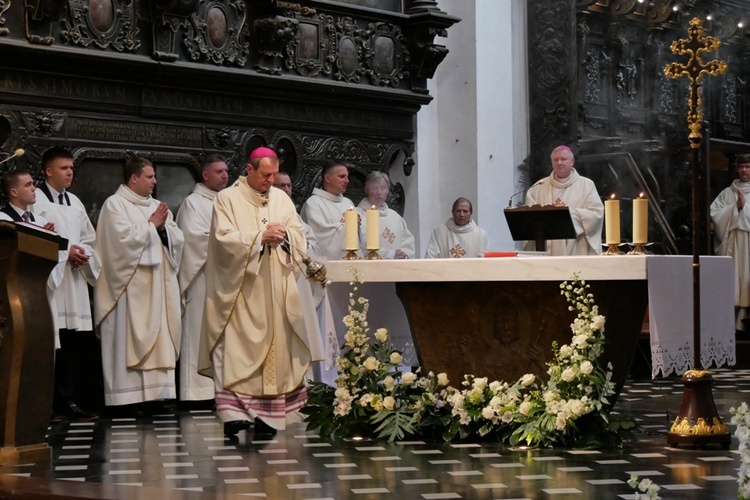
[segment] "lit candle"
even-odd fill
[[[633,200],[633,243],[638,244],[644,244],[648,242],[648,200],[644,196],[642,192],[638,198]]]
[[[620,238],[620,201],[616,199],[614,194],[612,194],[611,199],[605,201],[605,212],[606,234],[606,245],[619,245],[621,241]]]
[[[353,207],[344,212],[345,240],[345,250],[359,250],[358,225],[358,218],[357,213]]]
[[[369,250],[379,250],[380,237],[379,234],[379,216],[380,218],[379,210],[373,205],[370,209],[366,211],[366,248]]]

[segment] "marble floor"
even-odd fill
[[[367,442],[321,438],[298,424],[269,439],[259,440],[241,431],[238,442],[224,438],[221,425],[212,411],[181,411],[137,419],[103,419],[95,423],[63,423],[50,427],[48,441],[53,450],[52,463],[0,467],[0,498],[10,497],[9,492],[27,498],[50,498],[54,497],[131,499],[150,498],[177,499],[251,497],[282,499],[402,498],[427,499],[513,499],[570,498],[623,499],[634,498],[634,491],[625,483],[632,472],[660,484],[662,499],[736,499],[739,457],[734,437],[730,450],[669,448],[664,437],[681,403],[682,387],[677,378],[656,380],[629,380],[614,409],[637,417],[643,429],[636,442],[621,449],[596,451],[561,449],[535,450],[509,449],[490,443]],[[729,423],[728,408],[750,399],[750,370],[712,370],[715,380],[714,396],[719,413]]]

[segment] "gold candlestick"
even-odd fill
[[[624,253],[619,249],[617,244],[609,244],[607,249],[605,253],[602,255],[621,255]]]
[[[382,258],[379,254],[377,249],[370,249],[368,254],[366,255],[365,259],[368,260],[382,260]]]
[[[348,250],[346,255],[343,258],[343,260],[359,260],[359,258],[357,255],[355,250]]]

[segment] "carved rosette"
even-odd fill
[[[249,52],[249,35],[246,23],[246,6],[243,1],[233,0],[214,0],[199,4],[198,11],[193,13],[185,35],[184,44],[187,52],[192,60],[207,60],[217,64],[244,66]]]
[[[286,46],[285,52],[286,58],[285,62],[287,69],[293,70],[303,76],[315,76],[319,74],[330,75],[332,71],[332,64],[334,57],[332,53],[332,48],[336,42],[336,30],[333,17],[325,14],[319,14],[311,10],[302,10],[295,13],[298,24],[298,30],[296,38]]]
[[[367,72],[374,84],[388,86],[397,87],[402,79],[409,77],[410,54],[408,48],[408,43],[399,26],[383,22],[369,24],[367,32],[367,42],[365,43]]]
[[[348,82],[359,82],[361,75],[365,73],[362,62],[364,51],[364,45],[362,37],[362,32],[352,20],[350,17],[344,17],[337,24],[337,31],[336,44],[334,50],[335,70],[334,78]]]
[[[139,0],[67,0],[65,16],[63,20],[64,29],[61,34],[62,38],[66,43],[87,47],[93,44],[99,48],[104,49],[110,48],[123,52],[134,52],[140,47],[141,42],[137,37],[139,30],[137,25]]]

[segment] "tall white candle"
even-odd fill
[[[606,235],[606,245],[617,245],[621,243],[620,228],[620,201],[614,198],[614,193],[610,199],[605,201],[605,213]]]
[[[633,200],[633,243],[640,244],[644,244],[648,242],[648,200],[644,196],[642,192],[638,198]]]
[[[344,212],[345,240],[345,250],[359,250],[358,225],[358,219],[357,214],[353,207]]]
[[[380,237],[379,222],[380,215],[378,209],[373,205],[370,209],[366,211],[366,248],[369,250],[379,250]]]

